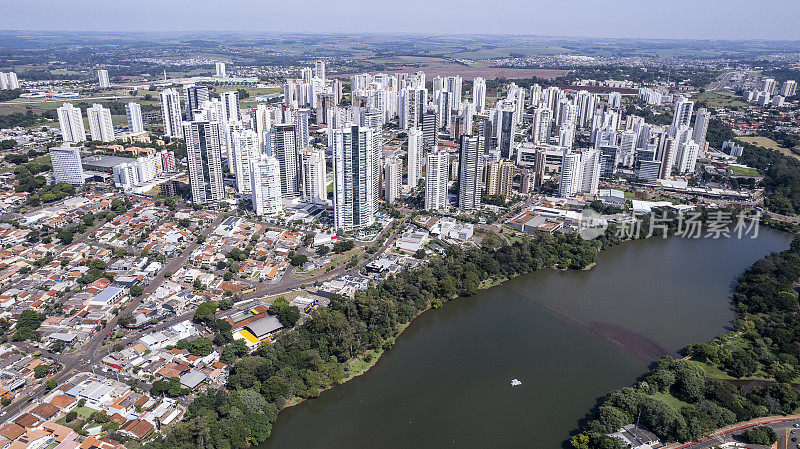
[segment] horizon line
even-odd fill
[[[141,30],[130,30],[91,29],[85,30],[53,29],[12,29],[0,28],[0,33],[20,33],[29,32],[52,33],[114,33],[121,34],[154,33],[162,34],[177,33],[183,34],[198,33],[254,34],[259,33],[278,35],[330,35],[375,36],[447,36],[458,37],[481,36],[504,37],[519,37],[553,39],[601,39],[624,40],[659,41],[701,42],[765,42],[800,43],[800,39],[754,38],[693,38],[671,37],[593,36],[561,35],[518,34],[502,33],[457,33],[410,31],[352,32],[348,31],[287,31],[265,30],[215,30],[211,29],[205,30],[196,29],[190,30],[157,30],[153,29]]]

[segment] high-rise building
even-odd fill
[[[500,195],[507,198],[512,195],[513,183],[515,168],[513,162],[501,159],[487,162],[484,171],[484,179],[483,186],[484,194],[489,195]]]
[[[674,136],[677,131],[682,128],[689,127],[691,124],[691,118],[693,110],[694,102],[689,100],[684,97],[680,97],[676,102],[671,130],[671,135]]]
[[[223,120],[228,122],[235,121],[240,121],[241,117],[239,107],[239,95],[238,91],[228,91],[221,94],[221,100],[223,111]]]
[[[86,140],[86,134],[81,110],[70,103],[64,103],[57,111],[63,141],[66,143],[78,143]]]
[[[137,103],[131,102],[126,104],[126,113],[129,132],[136,134],[144,132],[144,127],[141,109],[141,106]]]
[[[183,137],[182,114],[180,95],[176,89],[172,88],[167,88],[160,92],[160,98],[164,128],[164,134],[168,137],[175,137],[179,138]]]
[[[407,129],[413,127],[419,127],[422,115],[426,108],[428,101],[428,93],[423,83],[422,87],[409,87],[400,91],[400,99],[399,122],[402,129]]]
[[[349,124],[344,127],[334,130],[333,137],[334,206],[334,225],[337,230],[350,231],[364,228],[374,224],[377,210],[377,195],[375,180],[379,175],[376,162],[378,158],[377,152],[373,145],[374,141],[371,128]]]
[[[403,169],[402,164],[402,160],[396,157],[388,157],[384,163],[384,200],[390,204],[394,204],[400,196],[400,187],[402,183],[402,173]]]
[[[299,174],[298,163],[299,153],[297,144],[296,131],[295,125],[283,124],[276,124],[270,134],[271,141],[270,142],[271,155],[277,158],[280,168],[281,190],[283,197],[293,197],[298,195],[299,191]]]
[[[453,105],[457,105],[461,104],[462,98],[462,77],[457,75],[455,76],[449,76],[444,79],[444,87],[452,96],[451,101]]]
[[[477,208],[480,204],[482,189],[481,183],[483,176],[483,152],[479,149],[477,137],[467,136],[466,135],[461,137],[459,160],[459,199],[458,197],[459,208],[469,210]]]
[[[215,64],[216,73],[216,77],[221,78],[225,78],[227,77],[226,68],[226,63],[223,61],[217,61]]]
[[[282,197],[280,183],[280,172],[279,163],[276,158],[260,154],[259,158],[250,160],[251,185],[250,189],[253,209],[258,216],[273,215],[280,213],[282,210]]]
[[[443,151],[433,151],[426,156],[425,196],[425,210],[442,211],[449,209],[448,194],[448,182],[449,156],[447,152]]]
[[[327,189],[326,172],[325,155],[323,150],[308,148],[301,151],[302,191],[302,197],[303,201],[311,203],[324,204],[327,202]]]
[[[697,112],[693,131],[692,140],[698,144],[701,152],[705,150],[707,130],[710,120],[710,112],[705,108],[700,108]]]
[[[192,120],[195,110],[200,109],[203,103],[209,100],[209,91],[207,86],[188,85],[184,86],[185,116],[187,120]]]
[[[225,196],[223,177],[221,145],[222,140],[220,124],[216,122],[198,121],[186,122],[183,126],[189,172],[189,177],[193,203],[206,204],[222,201]]]
[[[559,184],[559,195],[562,197],[568,197],[577,194],[580,190],[581,185],[580,154],[566,149],[563,150],[562,160]]]
[[[55,182],[59,183],[63,182],[75,185],[82,185],[85,181],[82,163],[80,153],[80,148],[70,146],[65,142],[62,146],[49,149],[49,153]]]
[[[781,96],[786,97],[790,97],[795,95],[797,86],[797,82],[794,80],[788,80],[783,83],[781,90]]]
[[[700,149],[699,145],[690,138],[688,141],[682,142],[678,148],[677,163],[675,169],[677,172],[682,174],[689,173],[694,173],[696,167],[696,163]]]
[[[575,195],[579,193],[588,194],[596,194],[599,186],[599,178],[601,169],[600,164],[600,152],[594,149],[590,149],[579,153],[564,148],[562,158],[561,171],[559,185],[559,195],[563,197],[567,197]]]
[[[770,96],[774,94],[777,86],[776,80],[773,78],[766,78],[762,80],[762,87],[761,91],[766,93],[770,95]]]
[[[97,71],[99,82],[99,87],[102,89],[109,88],[110,86],[110,82],[108,72],[107,70],[102,69]]]
[[[432,151],[438,144],[438,128],[439,130],[438,114],[433,111],[428,111],[423,113],[421,121],[421,128],[423,135],[423,150],[426,152]]]
[[[486,84],[484,79],[480,77],[476,77],[473,81],[473,102],[475,105],[477,114],[483,114],[485,111],[486,89]]]
[[[231,140],[233,147],[232,154],[234,161],[237,190],[239,194],[250,194],[251,183],[250,168],[250,161],[259,158],[260,154],[258,143],[258,136],[256,132],[252,130],[237,130],[232,135]]]
[[[100,104],[93,104],[92,108],[87,109],[87,115],[90,128],[91,137],[93,141],[110,142],[114,140],[114,132],[110,109],[104,107]]]
[[[315,60],[314,73],[314,77],[323,80],[325,80],[326,77],[325,62],[321,60],[317,60],[316,62]]]
[[[498,148],[501,158],[505,159],[509,159],[512,157],[512,153],[514,141],[515,119],[514,120],[515,110],[512,104],[506,104],[498,107],[497,118],[500,122],[498,129]]]
[[[407,133],[408,137],[407,160],[408,160],[407,177],[407,186],[411,189],[416,188],[420,179],[422,179],[422,170],[424,158],[424,149],[423,132],[417,128],[410,128]]]
[[[16,72],[0,72],[0,90],[19,89],[20,87]]]
[[[549,142],[551,118],[552,116],[550,109],[540,107],[535,110],[533,118],[532,137],[533,142],[539,144],[546,144]]]
[[[265,104],[258,104],[255,114],[255,127],[259,140],[259,148],[262,153],[266,154],[266,133],[270,131],[272,126],[272,113],[270,108]]]

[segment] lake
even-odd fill
[[[658,354],[673,353],[690,343],[710,340],[730,327],[734,314],[729,301],[737,276],[763,255],[788,248],[791,236],[761,228],[759,239],[687,239],[674,238],[631,242],[601,253],[594,269],[583,271],[546,270],[522,276],[468,298],[460,298],[417,318],[369,372],[316,398],[280,412],[272,436],[260,449],[309,448],[362,448],[519,447],[558,448],[600,397],[612,389],[632,384]],[[514,377],[523,383],[517,387],[509,384]]]

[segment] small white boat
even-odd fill
[[[516,379],[512,379],[510,383],[511,383],[511,386],[517,386],[522,384],[523,383],[519,380],[515,378]]]

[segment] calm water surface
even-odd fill
[[[523,276],[469,298],[461,298],[416,319],[370,372],[279,414],[271,439],[260,449],[317,448],[436,448],[447,447],[484,448],[517,447],[558,448],[597,399],[611,389],[630,385],[650,364],[642,354],[586,328],[610,328],[668,352],[675,352],[689,343],[709,340],[730,327],[733,315],[729,300],[736,277],[756,260],[771,252],[788,248],[790,236],[762,229],[757,240],[650,240],[631,243],[603,252],[593,270],[560,272],[549,270]],[[513,377],[524,382],[518,387],[509,386]]]

